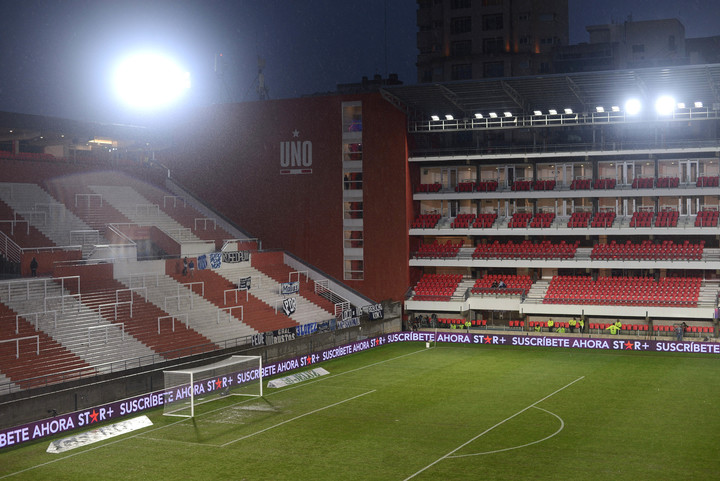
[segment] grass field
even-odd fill
[[[321,364],[331,375],[281,389],[267,389],[263,398],[248,399],[229,397],[199,406],[194,420],[162,416],[162,409],[147,414],[155,425],[127,435],[60,454],[45,453],[49,440],[0,452],[0,479],[109,480],[131,479],[224,480],[518,480],[645,480],[718,479],[720,468],[720,359],[711,356],[472,345],[440,345],[427,349],[424,343],[397,343]]]

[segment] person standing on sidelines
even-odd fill
[[[574,333],[575,328],[577,323],[576,319],[574,317],[570,319],[568,323],[569,329],[571,333]]]
[[[554,324],[555,324],[553,319],[551,318],[549,318],[547,322],[547,327],[548,325],[549,332],[553,332]]]

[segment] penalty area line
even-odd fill
[[[415,477],[441,461],[450,457],[456,452],[489,432],[537,405],[542,402],[583,379],[586,376],[582,376],[560,388],[526,407],[501,421],[457,447],[428,465],[419,470],[413,474],[407,477],[404,481],[407,481]]]
[[[311,411],[289,419],[255,432],[217,446],[224,447],[262,433],[307,416],[330,408],[350,401],[375,392],[378,391],[375,389],[346,399]]]

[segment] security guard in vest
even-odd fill
[[[547,327],[548,325],[549,332],[553,332],[554,324],[554,320],[551,318],[549,318],[547,322]]]
[[[571,333],[574,333],[575,328],[577,324],[577,322],[575,318],[574,317],[570,319],[568,323],[569,327]]]

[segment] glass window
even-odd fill
[[[483,38],[483,53],[488,54],[500,53],[504,51],[504,42],[502,37],[496,37],[492,38]]]
[[[472,51],[472,44],[471,40],[463,40],[459,41],[453,41],[451,44],[451,56],[467,56],[471,55]]]
[[[483,15],[482,19],[483,31],[492,30],[499,30],[503,29],[503,14],[493,14],[491,15]]]
[[[344,248],[363,248],[363,230],[344,230]]]
[[[463,80],[472,79],[472,64],[456,64],[451,66],[451,80]]]
[[[500,77],[504,77],[504,62],[501,61],[497,62],[487,62],[483,64],[483,76],[487,78]]]
[[[343,132],[362,132],[362,108],[360,103],[352,103],[343,103],[342,112]]]
[[[455,9],[470,8],[471,6],[471,0],[452,0],[451,5],[451,9]]]
[[[347,260],[347,258],[344,262],[344,280],[364,280],[364,260]]]
[[[352,142],[348,143],[343,143],[343,161],[362,161],[362,143],[356,142]]]
[[[451,19],[450,32],[452,34],[458,34],[467,33],[471,32],[472,26],[471,17],[467,16],[468,17],[456,17]]]

